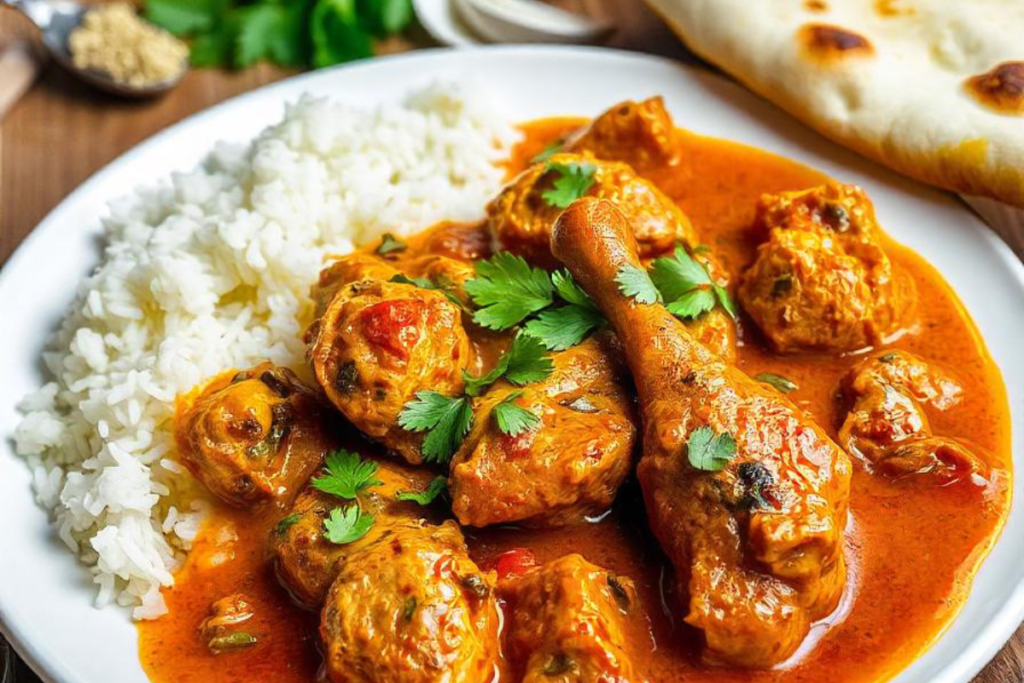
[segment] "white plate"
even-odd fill
[[[79,280],[97,263],[97,238],[107,202],[137,186],[195,166],[217,139],[245,140],[281,116],[284,104],[308,91],[366,105],[397,101],[410,89],[436,79],[454,79],[483,85],[513,121],[555,114],[594,115],[620,99],[662,94],[680,126],[754,145],[815,166],[842,180],[863,184],[874,200],[881,223],[897,239],[917,250],[941,271],[960,296],[980,328],[1005,378],[1013,411],[1015,466],[1024,472],[1024,316],[1024,269],[1011,252],[956,200],[895,175],[827,141],[733,84],[661,59],[590,48],[504,47],[475,50],[421,52],[302,76],[244,95],[182,122],[132,150],[87,181],[48,216],[17,251],[0,275],[0,377],[0,562],[0,625],[15,647],[47,681],[59,683],[141,683],[146,680],[138,661],[136,633],[125,612],[115,607],[100,611],[90,606],[94,590],[87,575],[52,535],[43,512],[33,504],[28,471],[12,453],[9,437],[18,422],[15,405],[22,395],[40,386],[39,351],[73,295]],[[1024,617],[1024,510],[1016,505],[1000,542],[980,571],[963,612],[940,642],[897,678],[900,683],[966,683],[996,653]],[[1023,479],[1016,479],[1015,497],[1024,495]]]

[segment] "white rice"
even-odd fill
[[[386,231],[405,235],[442,219],[473,219],[500,185],[503,173],[493,163],[506,155],[517,133],[476,95],[451,86],[433,86],[411,96],[404,104],[368,111],[308,97],[289,107],[284,120],[245,146],[219,145],[200,168],[115,202],[105,223],[106,247],[102,264],[81,286],[72,309],[44,358],[54,380],[21,402],[24,418],[16,433],[16,448],[31,465],[38,502],[52,513],[56,533],[90,570],[98,587],[96,603],[132,606],[134,618],[153,618],[165,612],[160,587],[173,584],[172,572],[197,534],[206,507],[195,484],[176,461],[171,430],[175,396],[218,372],[267,359],[294,367],[302,363],[301,334],[310,317],[309,289],[328,255],[344,253]]]

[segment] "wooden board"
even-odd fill
[[[287,76],[292,73],[263,64],[240,73],[204,70],[191,72],[178,89],[158,101],[137,103],[125,102],[97,93],[50,66],[38,84],[0,121],[0,267],[38,222],[88,176],[152,134],[189,115],[235,95]],[[696,59],[684,51],[665,26],[648,12],[638,0],[567,0],[566,4],[578,6],[595,15],[611,18],[619,29],[612,46],[651,52],[696,63]],[[1013,638],[974,683],[1024,683],[1024,625]],[[30,35],[28,24],[12,12],[0,11],[0,36]],[[382,46],[383,52],[394,52],[432,45],[428,37],[415,30],[406,38],[393,40]],[[1024,234],[1002,235],[1020,257],[1024,258]],[[17,683],[39,683],[38,679],[23,665],[18,665]]]

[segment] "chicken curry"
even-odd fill
[[[557,119],[529,123],[509,165],[510,180],[476,224],[444,223],[405,240],[390,236],[326,265],[312,291],[306,367],[232,369],[179,398],[175,427],[180,459],[216,500],[213,512],[166,596],[169,614],[140,626],[140,656],[152,681],[392,683],[766,681],[863,683],[888,680],[929,646],[954,618],[1010,507],[1010,421],[1003,383],[966,311],[936,270],[883,233],[865,191],[761,151],[680,131],[657,99],[618,105],[593,121]]]

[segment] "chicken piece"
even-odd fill
[[[487,207],[489,227],[502,247],[546,268],[556,268],[559,262],[551,256],[550,242],[552,226],[564,209],[550,203],[542,195],[552,188],[559,174],[550,167],[556,164],[591,164],[594,168],[594,182],[587,191],[587,195],[615,201],[629,217],[642,256],[649,257],[669,251],[678,241],[692,247],[697,241],[690,221],[678,206],[651,183],[640,177],[626,164],[600,160],[577,154],[560,153],[552,156],[548,162],[531,166],[510,183]]]
[[[420,492],[426,489],[433,476],[430,472],[411,468],[391,461],[377,461],[376,478],[381,484],[361,490],[356,499],[363,513],[374,517],[374,523],[366,535],[354,542],[342,545],[331,543],[325,536],[324,522],[335,508],[350,504],[309,485],[297,499],[289,515],[273,532],[270,543],[277,577],[298,604],[311,609],[321,605],[332,582],[349,556],[353,553],[391,533],[399,526],[421,526],[425,509],[415,502],[397,500],[396,495],[401,492]]]
[[[686,621],[703,632],[708,660],[746,667],[768,667],[791,656],[807,634],[811,622],[830,613],[838,603],[847,578],[842,544],[847,517],[851,468],[847,456],[820,427],[772,388],[752,380],[695,340],[684,326],[660,304],[645,305],[623,294],[615,280],[618,274],[641,266],[625,216],[610,202],[585,198],[573,204],[559,220],[553,234],[553,254],[562,259],[609,320],[618,335],[637,386],[645,431],[638,473],[652,530],[676,569],[680,595],[690,597]],[[708,452],[716,452],[724,459],[707,461]]]
[[[246,371],[225,373],[179,400],[175,420],[175,435],[181,461],[211,492],[233,507],[246,507],[269,501],[286,505],[321,463],[331,441],[322,427],[323,407],[313,392],[302,384],[290,370],[266,362]]]
[[[975,475],[987,476],[987,468],[967,447],[952,439],[934,436],[925,410],[927,406],[940,411],[948,410],[959,403],[963,389],[952,377],[913,354],[903,351],[885,351],[866,358],[853,368],[843,381],[842,390],[851,407],[839,431],[839,443],[851,454],[860,458],[874,470],[895,478],[913,475],[925,475],[940,484],[948,484]]]
[[[398,416],[406,403],[422,390],[433,390],[448,395],[458,395],[463,389],[462,371],[472,364],[471,347],[462,323],[460,306],[442,291],[399,282],[364,279],[341,285],[348,265],[334,264],[321,277],[321,289],[337,288],[306,333],[307,355],[316,379],[328,398],[356,428],[414,464],[420,463],[423,435],[404,430],[397,424]]]
[[[775,349],[781,352],[800,351],[850,351],[877,344],[903,322],[915,302],[915,287],[907,274],[894,268],[879,242],[880,233],[870,201],[859,187],[831,182],[809,190],[764,196],[759,204],[755,226],[768,232],[768,240],[759,246],[755,262],[742,276],[738,299]]]
[[[455,522],[449,521],[439,526],[396,529],[392,534],[353,552],[331,587],[322,613],[320,629],[328,679],[334,683],[481,683],[494,678],[499,652],[498,633],[499,615],[494,593],[494,575],[482,573],[469,557],[463,537]]]
[[[506,600],[506,654],[518,672],[514,680],[524,683],[641,683],[627,654],[624,621],[639,610],[636,592],[631,581],[592,564],[576,553],[548,563],[521,576],[512,576],[499,582],[499,591]]]
[[[589,515],[597,515],[608,508],[629,471],[636,437],[635,418],[624,375],[626,371],[617,360],[611,336],[593,337],[569,349],[552,355],[554,370],[547,379],[518,388],[500,381],[475,403],[475,425],[452,460],[449,482],[454,514],[463,525],[480,526],[513,522],[532,527],[552,527],[581,522]],[[523,392],[515,402],[541,418],[539,426],[513,437],[501,432],[492,414],[496,406],[515,392]]]
[[[210,615],[200,623],[200,635],[212,654],[219,654],[245,648],[255,644],[258,640],[257,635],[244,629],[244,624],[254,616],[254,610],[250,600],[243,594],[237,593],[218,600],[211,605]]]
[[[639,102],[625,101],[608,110],[571,136],[563,148],[565,152],[588,153],[600,159],[626,163],[639,173],[644,174],[653,169],[676,165],[682,154],[673,120],[665,108],[663,98],[659,96]]]

